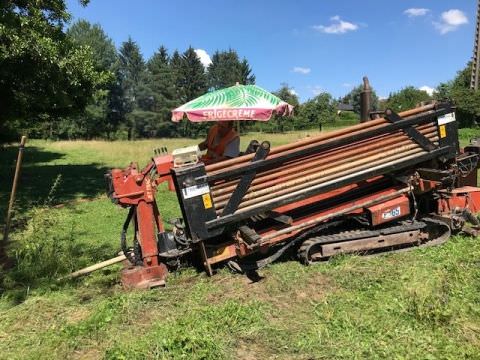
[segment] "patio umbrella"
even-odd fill
[[[268,121],[274,113],[280,115],[290,115],[293,111],[293,107],[273,94],[255,85],[237,85],[207,93],[177,108],[172,111],[172,121],[178,122],[186,115],[189,120],[193,122],[236,120],[251,120]]]

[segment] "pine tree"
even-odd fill
[[[182,95],[182,104],[200,96],[207,92],[208,88],[206,75],[204,67],[199,58],[192,47],[189,47],[183,54],[180,61],[173,54],[171,64],[176,77],[177,95]],[[183,135],[186,136],[195,137],[203,135],[207,132],[208,124],[198,124],[194,125],[187,121],[185,121],[183,129]]]
[[[241,83],[245,85],[251,85],[255,84],[256,78],[252,71],[252,70],[247,60],[247,59],[244,58],[241,63],[240,65]]]
[[[138,45],[130,38],[125,42],[123,43],[119,51],[119,62],[117,74],[122,93],[123,100],[122,103],[123,111],[125,114],[125,122],[129,140],[134,137],[134,130],[139,127],[138,121],[140,117],[134,112],[138,110],[137,100],[140,90],[141,82],[143,79],[145,68],[145,63],[139,49]]]
[[[189,47],[183,54],[180,69],[179,80],[184,92],[186,102],[204,94],[208,90],[207,79],[203,65],[192,47]]]
[[[170,136],[174,134],[176,127],[171,121],[171,111],[175,106],[177,101],[175,97],[176,96],[173,72],[169,62],[168,50],[162,46],[149,60],[146,65],[147,69],[144,74],[139,91],[138,103],[140,108],[145,112],[144,115],[150,120],[145,124],[149,129],[144,136]]]
[[[175,50],[170,59],[169,63],[173,78],[173,84],[175,93],[176,105],[180,106],[182,104],[186,102],[186,96],[184,92],[183,84],[184,82],[182,76],[182,68],[183,62],[182,57],[178,51],[179,50]]]
[[[246,85],[255,83],[255,77],[252,73],[252,71],[246,59],[240,61],[237,52],[234,50],[230,49],[227,51],[221,51],[223,52],[216,51],[212,57],[212,62],[208,68],[208,84],[210,88],[219,89],[235,85],[237,83]]]

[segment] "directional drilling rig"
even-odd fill
[[[353,126],[272,148],[269,142],[251,142],[248,153],[239,157],[208,165],[202,163],[195,152],[183,152],[181,157],[159,152],[142,171],[133,163],[126,169],[113,169],[106,175],[108,196],[116,203],[130,209],[121,236],[122,248],[129,263],[122,271],[122,280],[125,287],[145,288],[164,285],[168,272],[174,271],[184,264],[198,264],[211,276],[216,267],[227,264],[237,271],[246,272],[258,269],[287,254],[295,254],[302,263],[309,264],[343,253],[402,251],[412,247],[436,245],[447,241],[451,234],[460,231],[477,234],[479,222],[475,214],[480,211],[480,190],[477,186],[477,171],[480,154],[480,143],[474,143],[460,150],[454,108],[450,103],[437,102],[399,113],[387,109],[382,117]],[[167,181],[169,189],[176,192],[182,216],[172,221],[170,231],[165,230],[157,204],[163,201],[155,198],[157,187]],[[127,245],[127,228],[131,222],[134,226],[132,247]]]

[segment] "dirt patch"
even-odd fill
[[[66,322],[70,325],[80,322],[86,319],[90,316],[91,312],[90,310],[83,308],[75,307],[77,308],[68,309],[63,315]]]
[[[240,360],[255,360],[260,359],[277,358],[271,356],[271,350],[263,346],[255,341],[239,341],[235,346],[235,356],[232,357]]]
[[[73,353],[71,357],[73,359],[91,360],[103,358],[103,357],[101,353],[98,349],[87,349],[83,350],[78,350]]]
[[[290,307],[291,302],[317,301],[323,298],[326,294],[336,290],[334,283],[329,277],[323,274],[313,273],[304,275],[300,281],[287,289],[285,289],[284,281],[275,274],[267,274],[259,282],[253,282],[245,276],[235,275],[215,275],[221,278],[213,280],[217,283],[220,283],[220,293],[216,292],[209,295],[208,300],[212,302],[218,302],[230,299],[245,300],[245,301],[258,300],[267,302],[279,307]]]

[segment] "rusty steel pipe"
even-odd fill
[[[271,150],[268,157],[269,160],[304,150],[309,149],[316,146],[326,144],[332,139],[328,138],[318,142],[310,142],[307,144],[301,145],[292,149],[285,150],[281,152],[273,153],[273,155]],[[234,165],[211,172],[206,171],[208,175],[218,175],[227,170],[240,169],[251,162],[243,162],[238,164]],[[349,137],[353,135],[352,133],[347,133],[342,135],[335,138],[335,140],[341,140]],[[378,129],[384,126],[383,124],[371,127],[369,130],[373,130]]]
[[[305,189],[329,180],[333,180],[340,175],[346,175],[351,174],[366,168],[372,163],[377,164],[392,161],[404,155],[402,154],[396,154],[396,156],[378,160],[378,156],[362,164],[358,164],[352,173],[351,169],[346,170],[344,165],[340,170],[335,168],[324,171],[318,175],[305,176],[305,179],[299,179],[292,181],[286,187],[284,183],[274,187],[276,190],[267,189],[248,194],[237,208],[240,209],[253,205],[257,205],[262,202],[300,190]],[[220,214],[228,201],[220,201],[222,202],[215,204],[217,213]],[[405,153],[409,155],[413,153],[420,153],[419,149],[413,149]]]
[[[360,141],[350,144],[337,147],[321,152],[304,156],[298,159],[291,159],[280,165],[282,170],[292,169],[292,170],[296,169],[299,165],[307,163],[338,153],[343,153],[352,149],[361,147],[368,143],[377,142],[389,137],[401,136],[404,133],[400,130],[387,135],[382,135],[369,139]],[[218,193],[216,191],[225,192],[224,188],[238,184],[239,179],[233,180],[213,185],[212,188],[213,193]],[[257,181],[265,176],[278,174],[278,168],[263,171],[257,174],[254,181]]]
[[[252,204],[257,201],[261,201],[293,191],[301,188],[305,188],[319,182],[335,178],[335,176],[339,176],[338,171],[350,167],[349,166],[335,167],[324,170],[321,174],[311,173],[304,173],[285,184],[280,183],[269,188],[256,190],[246,194],[238,208],[240,208]],[[379,162],[375,160],[380,159],[380,162],[385,161],[387,162],[405,155],[408,155],[420,149],[411,149],[407,152],[403,154],[401,153],[394,154],[394,156],[389,158],[384,158],[380,155],[370,156],[366,162],[356,162],[355,166],[360,166],[360,168],[349,169],[341,172],[341,174],[348,173],[348,171],[356,171],[365,167],[371,161]],[[216,209],[220,212],[227,202],[227,199],[220,201],[217,199],[214,200]]]
[[[287,150],[293,149],[303,145],[309,144],[339,136],[340,135],[349,134],[353,132],[360,131],[370,128],[376,125],[385,125],[389,122],[383,118],[379,118],[370,122],[358,124],[347,128],[320,135],[293,143],[279,146],[271,149],[270,154],[275,154]],[[224,161],[220,163],[212,164],[206,167],[207,172],[227,168],[231,165],[240,163],[251,160],[253,158],[253,154],[249,154],[237,158]],[[406,117],[435,109],[435,104],[430,104],[425,106],[408,110],[398,114],[402,117]]]
[[[316,147],[316,146],[328,144],[330,139],[329,140],[325,140],[315,143],[302,146],[291,150],[285,151],[281,153],[273,155],[269,154],[268,159],[271,160],[283,156],[290,154],[294,154],[299,151],[306,150]],[[246,165],[245,163],[243,164],[235,165],[223,170],[219,171],[215,171],[207,174],[210,176],[220,175],[226,170],[233,170],[240,169]],[[374,130],[378,130],[389,125],[385,123],[383,124],[371,127],[367,130],[371,131]],[[334,140],[340,140],[347,139],[353,135],[352,133],[348,133],[341,136],[337,136]],[[403,120],[410,120],[409,116]],[[384,136],[388,134],[379,134]],[[359,136],[359,133],[354,134]],[[375,121],[369,122],[374,123]]]
[[[322,170],[337,166],[341,164],[348,163],[360,159],[364,157],[374,155],[389,150],[396,149],[400,146],[412,143],[407,139],[400,141],[395,138],[367,148],[366,147],[361,149],[361,153],[358,151],[341,154],[337,154],[331,157],[323,158],[313,162],[307,166],[300,166],[292,170],[282,170],[277,173],[277,176],[268,176],[268,182],[263,178],[258,180],[264,180],[255,184],[253,182],[248,191],[247,194],[254,191],[270,187],[279,183],[284,183],[292,179],[300,178],[307,175],[318,172]],[[226,192],[224,191],[219,194],[214,192],[212,193],[214,202],[216,204],[221,201],[230,198],[231,192]],[[436,134],[433,131],[429,133],[426,133],[427,137],[431,138]],[[377,148],[382,145],[381,149]]]
[[[320,158],[329,156],[332,154],[341,152],[344,153],[348,152],[355,148],[363,147],[366,144],[376,143],[392,137],[401,137],[405,133],[400,130],[384,135],[380,135],[376,137],[349,144],[305,157],[299,158],[301,159],[290,160],[281,165],[282,170],[292,169],[293,172],[300,164],[307,163]],[[228,192],[238,184],[239,179],[234,179],[236,180],[227,181],[220,184],[216,184],[212,186],[213,195]],[[264,171],[257,174],[252,184],[255,184],[263,180],[265,176],[278,173],[278,168]],[[431,128],[436,125],[430,124],[426,124],[416,127],[417,130],[425,132],[426,130]],[[223,190],[227,188],[230,190]],[[272,176],[268,177],[272,179]]]
[[[355,165],[351,164],[335,167],[329,169],[313,175],[290,181],[286,183],[271,187],[272,188],[257,191],[246,195],[238,208],[240,209],[260,201],[267,200],[278,196],[309,187],[328,180],[333,179],[341,174],[345,175],[353,173],[371,165],[372,164],[379,164],[391,161],[406,155],[424,152],[420,149],[411,149],[411,145],[408,149],[402,148],[402,150],[408,150],[400,152],[391,151],[387,154],[371,156],[361,161],[356,161]],[[223,201],[215,205],[220,210],[227,202],[227,201]]]
[[[293,173],[297,173],[306,169],[328,162],[332,162],[332,163],[338,159],[349,159],[349,156],[357,154],[361,155],[371,150],[383,151],[383,146],[386,146],[396,142],[399,145],[412,142],[408,138],[403,136],[400,138],[397,136],[389,139],[385,138],[384,140],[376,142],[375,144],[371,144],[367,147],[364,146],[360,149],[352,148],[346,151],[332,155],[319,157],[317,160],[302,165],[298,165],[293,168],[280,167],[275,173],[265,176],[260,172],[251,184],[251,188],[256,188],[257,184],[262,184],[271,180],[278,179],[282,181],[281,177]],[[213,190],[212,195],[214,196],[214,200],[218,200],[221,195],[225,196],[235,189],[237,181],[227,188],[217,189],[219,190]],[[422,131],[422,134],[432,137],[437,133],[435,127],[431,127]]]
[[[293,143],[287,144],[272,148],[270,151],[270,155],[281,153],[285,151],[291,150],[305,145],[309,145],[317,142],[348,134],[352,134],[352,132],[361,132],[370,128],[380,125],[380,126],[389,124],[389,122],[383,118],[379,118],[366,123],[362,123],[346,128],[320,135]],[[253,158],[254,154],[248,154],[232,159],[212,164],[206,166],[207,173],[222,169],[231,168],[231,166],[250,161]],[[432,110],[435,108],[435,104],[431,104],[398,113],[403,118]]]
[[[238,209],[249,208],[254,204],[259,205],[259,203],[274,198],[279,199],[285,194],[289,196],[294,192],[296,192],[317,186],[330,180],[334,181],[336,179],[340,176],[346,176],[363,170],[367,170],[372,166],[378,166],[387,164],[411,155],[417,156],[426,152],[426,151],[418,147],[404,152],[395,152],[392,156],[389,152],[387,158],[379,156],[372,156],[361,161],[357,161],[355,165],[351,164],[339,167],[340,168],[349,168],[339,172],[337,168],[333,168],[316,176],[312,176],[306,179],[302,179],[299,181],[291,181],[288,185],[284,184],[270,188],[268,192],[262,190],[254,194],[251,194],[249,198],[244,201],[239,205]]]
[[[260,201],[257,201],[260,199],[255,199],[254,205],[250,204],[247,206],[243,204],[243,207],[234,213],[237,214],[245,212],[260,206],[268,205],[276,201],[287,199],[290,197],[303,194],[308,191],[314,190],[321,187],[335,184],[338,182],[343,180],[353,174],[347,171],[340,174],[336,174],[327,181],[322,181],[314,185],[310,185],[306,188],[301,188],[298,190],[288,189],[287,193],[279,194],[281,195],[276,194],[272,197],[266,197]],[[403,153],[399,158],[384,162],[376,163],[373,167],[369,164],[359,169],[355,169],[355,174],[364,174],[370,171],[379,169],[387,165],[395,165],[407,160],[413,159],[421,153],[426,151],[420,150],[417,153],[415,149],[412,153],[405,157]]]
[[[369,82],[368,77],[364,76],[366,77],[363,77],[363,88],[360,94],[360,118],[361,124],[370,120],[371,102],[372,91]]]
[[[310,157],[305,161],[298,161],[298,163],[292,163],[286,166],[282,166],[276,169],[263,172],[258,174],[252,182],[251,187],[253,187],[257,184],[263,183],[270,180],[278,178],[285,175],[324,163],[326,161],[332,161],[339,158],[342,159],[348,158],[349,154],[358,154],[359,151],[367,151],[378,148],[380,146],[388,145],[395,142],[402,142],[409,141],[409,138],[401,132],[378,138],[375,142],[367,142],[368,146],[361,144],[355,143],[348,147],[346,147],[346,150],[342,149],[318,154],[314,157]],[[213,187],[212,194],[215,197],[232,192],[236,187],[239,181],[238,179],[225,184],[229,186]],[[434,125],[428,124],[417,129],[425,135],[437,130]]]
[[[333,167],[337,167],[342,164],[350,163],[356,160],[360,160],[366,157],[392,150],[397,150],[399,146],[411,144],[412,147],[415,147],[408,138],[401,141],[395,138],[369,147],[362,148],[360,153],[356,150],[356,155],[348,156],[351,154],[337,154],[331,157],[321,159],[301,167],[297,168],[295,172],[279,170],[277,177],[269,180],[260,182],[254,185],[252,184],[244,198],[244,199],[248,198],[248,194],[262,189],[269,188],[280,183],[284,184],[291,180],[301,178],[307,175],[316,174],[320,171]],[[232,192],[219,195],[212,193],[213,197],[214,203],[220,207],[223,200],[230,198]],[[432,131],[424,134],[431,140],[436,133],[436,131]],[[377,148],[382,145],[381,149]],[[317,165],[325,165],[319,167]]]

